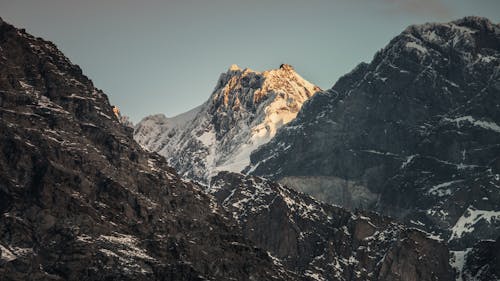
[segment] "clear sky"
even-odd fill
[[[361,61],[370,61],[376,51],[382,48],[408,25],[429,22],[445,22],[468,15],[485,16],[498,23],[500,19],[500,0],[272,0],[46,0],[0,0],[0,17],[33,34],[54,42],[75,63],[80,65],[96,86],[108,94],[112,103],[119,106],[124,114],[129,115],[135,123],[148,114],[161,113],[172,116],[188,110],[204,102],[210,95],[220,74],[233,63],[260,71],[277,67],[282,63],[289,63],[305,78],[323,88],[330,88],[339,77],[348,72]]]

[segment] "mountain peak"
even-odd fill
[[[228,71],[240,71],[242,70],[237,64],[233,64],[229,67]]]
[[[321,89],[307,81],[294,71],[293,67],[287,64],[282,64],[279,68],[259,72],[246,68],[242,69],[233,63],[227,73],[222,73],[210,98],[183,126],[170,126],[144,120],[136,126],[135,138],[140,144],[169,158],[170,164],[179,170],[185,177],[206,183],[211,175],[221,170],[239,172],[249,164],[251,152],[261,145],[267,143],[276,133],[279,128],[294,119],[305,101]],[[193,159],[202,159],[194,162]]]
[[[476,29],[482,29],[482,27],[490,27],[494,25],[496,25],[487,18],[478,16],[468,16],[454,21],[452,21],[452,23],[460,26],[464,26]]]
[[[457,36],[470,35],[478,31],[483,31],[489,33],[499,33],[500,25],[494,23],[487,18],[475,16],[468,16],[466,17],[449,22],[441,23],[429,23],[414,25],[412,25],[405,29],[401,35],[406,35],[415,36],[416,38],[435,43],[442,37],[441,39],[453,40],[457,41]],[[440,43],[446,43],[445,41]],[[401,36],[395,37],[400,38]]]
[[[281,70],[290,71],[295,71],[293,67],[293,66],[283,63],[285,64],[281,64],[280,67]]]

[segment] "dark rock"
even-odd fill
[[[5,23],[0,23],[0,269],[0,280],[296,280],[295,276],[273,262],[270,256],[242,237],[239,229],[198,186],[181,180],[172,168],[168,167],[163,157],[142,150],[132,138],[131,133],[116,117],[106,95],[94,87],[91,81],[51,43],[34,37]]]
[[[479,242],[467,253],[462,275],[463,280],[469,281],[476,280],[500,280],[500,237],[496,241],[492,240],[483,241]]]
[[[500,26],[483,18],[468,17],[451,23],[417,25],[409,27],[375,55],[371,64],[361,64],[350,73],[341,78],[330,90],[317,94],[304,104],[296,119],[282,128],[273,140],[253,152],[248,170],[254,174],[282,181],[301,190],[321,193],[323,199],[352,208],[361,207],[380,212],[441,236],[455,250],[466,250],[482,239],[496,239],[500,233],[500,110]],[[309,179],[322,178],[321,186],[332,186],[331,194],[341,194],[347,182],[352,188],[342,196],[324,195],[326,189],[306,186]],[[355,192],[360,192],[363,200],[353,200]]]
[[[223,172],[212,178],[209,191],[218,201],[242,226],[244,235],[260,247],[268,251],[290,270],[295,270],[298,274],[307,276],[314,280],[453,280],[454,274],[449,264],[449,253],[445,244],[429,238],[427,234],[415,229],[406,228],[390,219],[370,212],[358,212],[352,213],[344,209],[321,203],[302,193],[262,178],[231,173]]]

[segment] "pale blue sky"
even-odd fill
[[[340,76],[348,72],[361,61],[370,61],[376,51],[385,46],[389,40],[409,25],[427,22],[443,22],[469,15],[485,16],[498,23],[500,19],[500,0],[310,0],[306,1],[288,0],[140,0],[0,0],[0,16],[6,21],[53,42],[94,81],[96,87],[103,89],[109,96],[112,103],[119,106],[124,114],[129,115],[135,123],[148,114],[161,113],[172,116],[190,109],[204,102],[212,92],[220,73],[225,71],[233,63],[260,71],[277,67],[282,63],[289,63],[305,78],[325,89],[331,87]]]

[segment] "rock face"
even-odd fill
[[[213,177],[208,190],[217,200],[242,226],[244,235],[260,247],[267,250],[284,265],[302,275],[307,276],[314,280],[454,280],[453,272],[449,264],[449,255],[447,247],[442,243],[431,239],[425,233],[415,229],[408,229],[386,217],[382,217],[374,213],[364,212],[352,213],[344,209],[321,203],[304,194],[262,178],[225,172]]]
[[[132,131],[118,121],[105,94],[94,88],[92,82],[51,43],[34,37],[0,20],[0,279],[5,280],[297,280],[294,276],[275,263],[267,253],[255,247],[243,237],[237,227],[198,186],[182,181],[161,156],[143,151],[132,138]]]
[[[496,241],[492,240],[488,240],[482,241],[477,244],[469,251],[465,257],[465,265],[463,268],[461,277],[466,281],[479,280],[500,280],[500,236]]]
[[[241,69],[235,65],[231,66],[227,72],[222,74],[209,100],[199,107],[185,114],[172,118],[167,118],[162,115],[149,116],[142,120],[135,128],[135,138],[141,145],[149,150],[157,152],[167,158],[169,164],[175,168],[182,176],[204,183],[208,183],[208,179],[218,171],[223,170],[239,172],[245,168],[250,162],[250,153],[263,144],[267,143],[276,133],[281,126],[293,120],[304,102],[320,89],[308,82],[298,75],[290,65],[284,64],[278,69],[262,72],[256,72],[249,69]]]
[[[331,90],[317,94],[304,104],[296,119],[283,127],[271,141],[251,154],[251,164],[247,170],[253,174],[278,179],[309,177],[333,178],[334,193],[344,188],[334,182],[346,182],[367,194],[375,193],[374,199],[363,202],[363,207],[382,212],[438,235],[456,250],[466,250],[482,239],[496,239],[500,232],[500,26],[483,18],[468,17],[451,23],[410,26],[378,53],[370,64],[361,64],[338,81]]]

